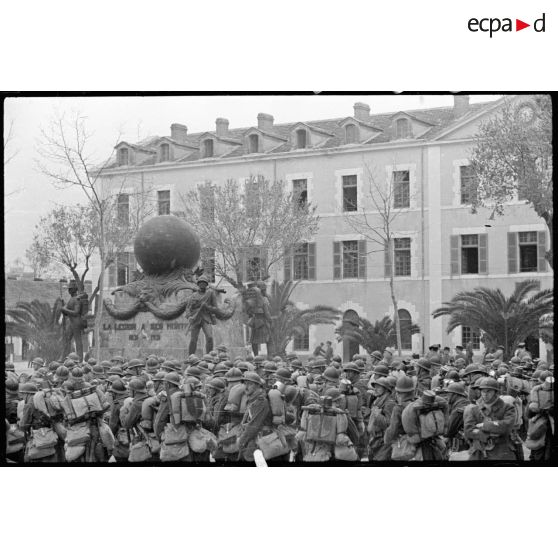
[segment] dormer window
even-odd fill
[[[345,143],[350,144],[354,143],[358,143],[358,130],[355,124],[349,124],[345,126]]]
[[[170,148],[169,144],[163,143],[160,147],[160,161],[162,162],[171,160],[170,159]]]
[[[307,146],[307,131],[303,129],[300,129],[296,131],[296,144],[298,149],[306,148]]]
[[[251,134],[249,137],[249,152],[252,153],[258,153],[259,151],[259,136],[256,134]]]
[[[203,141],[203,156],[204,158],[213,157],[214,155],[214,143],[212,139],[207,139]]]
[[[121,166],[127,166],[129,163],[129,152],[128,148],[122,148],[118,150],[118,165]]]
[[[411,137],[411,128],[409,120],[405,118],[401,118],[396,121],[396,139],[402,139]]]

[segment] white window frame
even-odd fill
[[[307,201],[309,204],[313,202],[313,172],[302,172],[300,173],[290,173],[285,175],[285,179],[287,191],[292,194],[293,192],[293,180],[305,179],[307,182]]]
[[[154,186],[155,196],[155,212],[154,216],[159,216],[159,204],[158,206],[159,199],[158,192],[163,191],[170,191],[170,215],[172,215],[173,211],[177,211],[177,201],[176,197],[175,184],[159,184]]]
[[[414,163],[405,163],[407,164],[386,165],[386,187],[389,188],[393,178],[393,172],[398,171],[409,171],[409,208],[395,208],[395,211],[402,212],[418,209],[420,207],[418,197],[416,178],[417,173],[416,172],[417,165]]]
[[[335,201],[335,213],[341,215],[354,215],[360,213],[364,207],[363,182],[363,167],[347,169],[340,169],[335,171],[335,193],[334,197]],[[347,212],[343,211],[343,176],[347,176],[350,175],[356,175],[357,179],[357,211],[351,212]]]
[[[392,234],[392,239],[405,238],[410,238],[411,244],[411,274],[408,276],[394,276],[394,281],[399,281],[419,278],[420,258],[418,243],[418,239],[419,231],[398,231]],[[394,254],[392,252],[392,265],[395,265]],[[394,246],[392,246],[392,250],[394,253]]]

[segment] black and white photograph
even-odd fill
[[[83,466],[330,467],[516,465],[550,464],[556,456],[554,415],[553,196],[552,97],[544,93],[445,92],[433,94],[238,93],[6,94],[4,101],[5,425],[4,463],[15,468],[36,465]]]

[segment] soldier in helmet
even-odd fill
[[[214,290],[208,290],[209,284],[209,280],[205,275],[201,275],[197,280],[198,292],[194,292],[191,296],[189,305],[190,319],[190,335],[189,354],[195,354],[200,330],[203,330],[206,341],[206,353],[210,353],[213,349],[213,331],[212,327],[216,322],[214,314],[217,308],[217,304],[216,295]]]
[[[393,398],[393,384],[385,377],[380,376],[372,381],[372,395],[367,430],[369,435],[368,450],[368,455],[369,461],[384,461],[389,460],[391,453],[391,444],[384,444],[384,435],[389,424],[395,401]]]
[[[115,437],[115,441],[112,456],[118,462],[127,462],[129,454],[129,449],[130,439],[128,435],[128,431],[122,427],[120,416],[120,412],[126,398],[128,397],[129,393],[122,379],[118,379],[113,381],[109,390],[112,395],[110,410],[109,426]]]
[[[401,436],[405,434],[402,422],[402,414],[406,407],[416,399],[416,392],[415,383],[411,377],[403,376],[397,380],[395,387],[395,395],[396,401],[390,419],[389,425],[384,434],[384,444],[391,446]]]
[[[503,401],[500,397],[500,386],[495,378],[485,377],[480,380],[481,397],[477,403],[466,407],[464,413],[464,437],[471,442],[473,450],[472,458],[479,460],[515,460],[516,456],[512,448],[511,433],[515,423],[516,414],[513,406]]]
[[[468,446],[465,440],[463,432],[464,424],[463,419],[465,407],[470,403],[468,399],[464,384],[460,382],[454,381],[447,385],[443,392],[446,395],[448,403],[448,419],[445,431],[445,437],[447,438],[448,448],[451,452],[459,452],[467,449]]]
[[[17,380],[12,378],[7,378],[5,385],[5,406],[7,426],[7,438],[6,453],[9,460],[15,462],[22,464],[24,462],[25,444],[25,433],[18,427],[18,404],[20,401],[19,388]]]

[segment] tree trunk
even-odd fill
[[[553,223],[553,218],[548,216],[545,220],[547,224],[549,231],[549,249],[546,253],[545,256],[549,265],[552,270],[553,268],[553,227],[552,229]]]
[[[392,257],[391,250],[388,249],[388,253],[390,273],[390,281],[389,279],[391,297],[394,309],[394,320],[396,332],[396,342],[397,346],[398,356],[401,356],[401,338],[400,323],[398,313],[398,306],[395,294],[394,283],[394,270],[393,261]]]
[[[105,252],[104,220],[101,213],[100,220],[100,251],[101,268],[98,286],[99,286],[98,299],[98,303],[95,314],[94,333],[95,357],[99,363],[101,359],[100,355],[101,347],[101,340],[100,336],[103,310],[104,278],[106,254]]]

